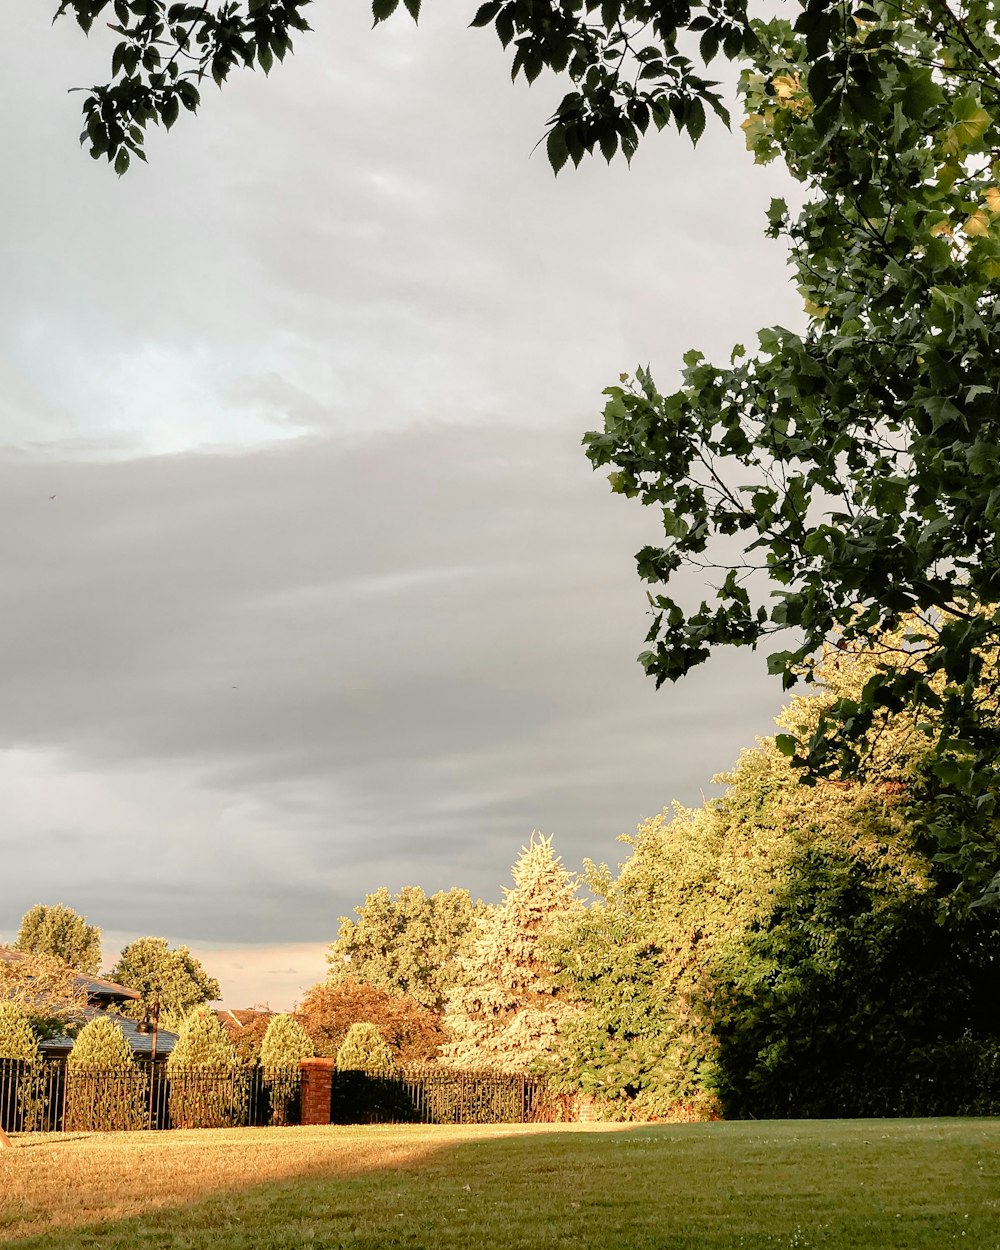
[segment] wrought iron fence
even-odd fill
[[[72,1070],[63,1059],[48,1059],[35,1064],[0,1058],[0,1125],[6,1132],[144,1129],[183,1127],[256,1126],[298,1123],[300,1110],[301,1076],[299,1068],[230,1068],[169,1071],[165,1064],[140,1064],[131,1069]]]
[[[487,1071],[463,1071],[440,1068],[411,1069],[380,1073],[344,1070],[333,1071],[331,1090],[331,1123],[392,1123],[471,1124],[549,1122],[562,1118],[561,1100],[550,1096],[543,1077]]]

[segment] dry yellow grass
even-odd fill
[[[436,1151],[466,1143],[516,1135],[551,1132],[553,1126],[391,1126],[185,1130],[151,1133],[39,1134],[14,1136],[14,1149],[0,1150],[0,1242],[75,1226],[124,1219],[165,1207],[182,1207],[212,1194],[296,1178],[348,1177],[372,1171],[396,1171],[420,1165]],[[573,1126],[566,1126],[569,1132],[610,1132],[614,1126]]]
[[[124,1135],[20,1138],[0,1159],[0,1250],[269,1250],[654,1250],[950,1250],[958,1246],[1000,1250],[1000,1120],[786,1122],[476,1128],[381,1126],[351,1128],[206,1131]]]

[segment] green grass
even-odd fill
[[[496,1131],[385,1128],[301,1130],[294,1175],[254,1185],[252,1165],[244,1185],[127,1218],[67,1227],[5,1243],[12,1250],[79,1250],[90,1246],[142,1250],[318,1250],[417,1247],[429,1250],[534,1250],[538,1247],[610,1247],[616,1250],[773,1250],[777,1247],[916,1250],[950,1245],[1000,1250],[1000,1122],[980,1120],[772,1122],[634,1126],[618,1132],[548,1129],[505,1137]],[[172,1134],[146,1135],[136,1181],[154,1189],[157,1159],[167,1162]],[[263,1158],[295,1141],[296,1130],[272,1130],[270,1138],[256,1139],[250,1155]],[[227,1149],[246,1150],[251,1139],[225,1133]],[[65,1150],[99,1150],[100,1138],[66,1144]],[[210,1147],[197,1153],[207,1169],[217,1152]],[[8,1169],[24,1166],[10,1151],[2,1161]],[[340,1154],[323,1156],[339,1135]]]

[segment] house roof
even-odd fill
[[[83,1014],[85,1021],[101,1017],[111,1019],[121,1029],[134,1055],[138,1057],[152,1058],[153,1033],[142,1031],[137,1022],[96,1006],[91,1006]],[[62,1035],[40,1043],[40,1048],[45,1054],[58,1055],[68,1053],[73,1046],[73,1038]],[[178,1035],[170,1031],[159,1029],[156,1039],[156,1054],[158,1058],[167,1056],[173,1049],[178,1039]]]
[[[89,999],[96,1002],[109,1002],[141,999],[141,995],[138,991],[106,979],[83,973],[76,973],[74,979],[77,986],[85,990]],[[31,956],[10,947],[0,946],[0,962],[13,963],[30,960]]]

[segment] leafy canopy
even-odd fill
[[[101,961],[101,929],[87,923],[86,918],[65,905],[39,905],[28,910],[22,918],[14,949],[30,954],[57,959],[77,971],[93,975],[97,974]]]
[[[394,996],[407,995],[434,1012],[440,1011],[457,975],[457,959],[471,944],[475,919],[482,905],[473,902],[467,890],[455,888],[427,896],[419,886],[407,886],[394,896],[385,887],[367,896],[363,905],[354,909],[357,920],[341,916],[338,936],[327,954],[329,984],[334,985],[346,979],[379,988]]]
[[[722,50],[727,57],[736,57],[754,44],[743,0],[561,0],[486,0],[471,19],[474,27],[492,27],[503,46],[512,52],[512,75],[533,82],[545,67],[568,76],[572,86],[548,124],[547,151],[554,170],[598,148],[609,161],[618,150],[630,158],[651,123],[658,129],[672,122],[696,142],[706,128],[706,108],[729,120],[714,83],[704,77],[704,67]],[[310,0],[225,0],[223,4],[170,3],[166,0],[61,0],[56,16],[71,12],[85,33],[102,17],[119,38],[113,51],[109,82],[90,88],[84,102],[85,128],[80,138],[95,159],[106,157],[122,175],[135,157],[145,161],[144,138],[149,124],[174,125],[183,110],[194,113],[200,105],[200,85],[208,78],[221,87],[235,67],[259,67],[266,73],[292,49],[293,35],[310,29],[302,13]],[[399,8],[399,0],[373,0],[374,23],[388,19]],[[681,37],[688,31],[697,36],[698,54],[687,53]],[[422,0],[403,0],[414,21],[419,15]]]
[[[112,979],[138,991],[142,996],[141,1001],[123,1004],[119,1010],[134,1019],[142,1020],[159,1011],[159,1024],[165,1028],[177,1028],[192,1009],[219,998],[221,991],[218,981],[210,976],[196,957],[184,945],[172,950],[164,938],[142,937],[125,947],[111,974]]]

